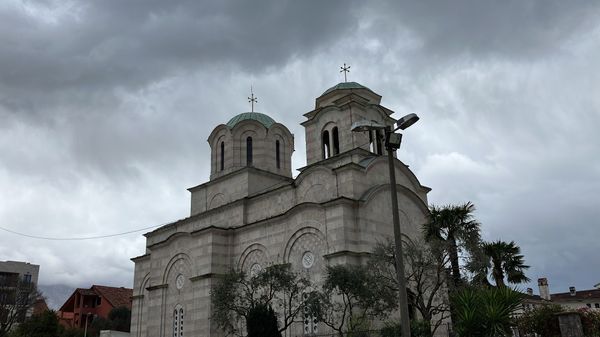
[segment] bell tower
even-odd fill
[[[379,155],[384,154],[383,140],[384,136],[382,131],[359,133],[351,132],[352,123],[364,119],[376,122],[380,124],[393,126],[395,121],[389,116],[394,112],[380,105],[381,97],[370,89],[356,82],[342,82],[328,89],[316,99],[315,109],[303,115],[308,119],[301,124],[305,127],[306,139],[306,149],[307,165],[331,158],[357,148],[361,148]]]

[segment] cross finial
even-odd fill
[[[340,72],[344,72],[344,81],[347,82],[347,73],[351,71],[349,70],[351,66],[344,63],[344,64],[341,68]]]
[[[248,102],[252,103],[251,104],[251,112],[254,112],[254,103],[257,103],[257,99],[254,95],[252,85],[251,87],[251,95],[252,96],[248,97]]]

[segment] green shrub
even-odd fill
[[[412,320],[411,323],[411,337],[432,337],[430,324],[423,320]],[[387,322],[384,326],[380,331],[380,337],[396,337],[401,336],[401,324],[398,322]]]
[[[455,329],[459,336],[464,337],[490,337],[511,335],[511,328],[514,323],[512,317],[522,300],[522,294],[507,287],[500,287],[498,288],[466,288],[458,292],[452,297],[452,301],[455,315]]]
[[[549,305],[538,306],[533,309],[525,311],[521,316],[517,318],[517,323],[519,330],[522,334],[537,334],[546,337],[561,337],[558,318],[556,314],[565,310],[560,305],[548,304]]]
[[[587,337],[600,337],[600,312],[585,308],[580,310],[579,311],[582,323],[584,335]]]

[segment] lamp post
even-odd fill
[[[356,132],[361,132],[377,130],[385,130],[385,145],[388,155],[388,163],[389,171],[392,209],[395,249],[396,274],[399,287],[402,337],[411,337],[407,295],[406,288],[406,280],[404,271],[404,267],[402,243],[402,234],[400,224],[397,197],[396,181],[393,154],[400,146],[402,138],[402,134],[393,132],[399,129],[404,130],[419,120],[419,118],[416,114],[412,113],[403,117],[397,121],[397,128],[393,130],[390,126],[386,126],[372,121],[363,120],[353,123],[351,131]]]

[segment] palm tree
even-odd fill
[[[461,279],[459,259],[459,252],[464,249],[468,252],[473,252],[480,243],[480,223],[474,218],[473,213],[476,207],[470,202],[458,205],[449,205],[438,207],[434,205],[430,206],[430,213],[429,222],[424,225],[423,229],[423,233],[426,240],[447,251],[450,261],[453,284],[455,289],[461,284]]]
[[[520,252],[520,248],[512,241],[508,243],[507,242],[498,240],[494,242],[486,242],[482,244],[482,249],[487,266],[480,272],[487,274],[489,268],[491,267],[491,275],[498,287],[505,287],[504,279],[506,278],[508,282],[513,284],[527,282],[531,280],[525,276],[524,271],[530,267],[524,264],[524,257]]]

